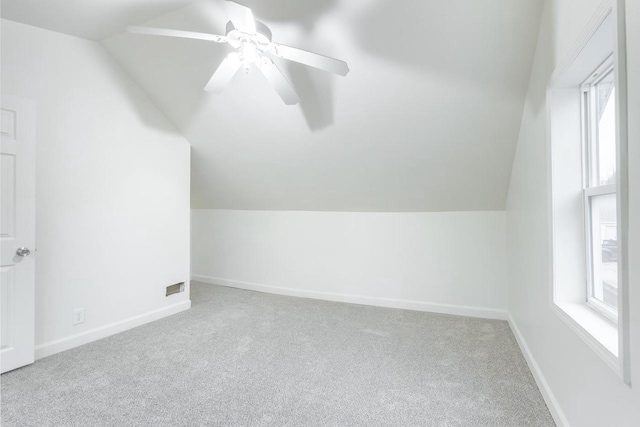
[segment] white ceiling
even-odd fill
[[[260,0],[253,12],[273,30],[275,40],[348,61],[352,72],[345,78],[278,61],[303,99],[300,106],[286,107],[259,72],[239,73],[222,96],[204,93],[202,89],[226,52],[226,46],[195,41],[121,33],[102,42],[193,145],[192,207],[201,208],[284,210],[404,211],[504,210],[505,202],[537,36],[542,0]],[[57,0],[59,14],[73,13],[72,5],[90,3],[113,9],[107,16],[122,16],[103,25],[98,15],[83,30],[52,17],[50,25],[36,24],[68,33],[108,34],[128,23],[153,25],[179,29],[222,33],[226,19],[218,0],[199,1],[148,22],[144,14],[118,15],[125,3],[142,5],[149,2],[168,9],[183,1],[87,1]],[[4,5],[26,1],[2,0]]]
[[[101,40],[124,31],[128,23],[148,20],[160,15],[185,6],[195,0],[2,0],[2,18],[88,39]]]

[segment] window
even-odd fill
[[[625,227],[628,220],[627,200],[625,194],[619,190],[627,176],[627,163],[625,158],[618,158],[620,152],[624,152],[627,144],[624,125],[628,118],[619,94],[626,80],[625,69],[616,70],[616,22],[614,14],[604,11],[596,17],[581,40],[554,72],[550,80],[547,94],[548,116],[548,146],[550,158],[549,178],[550,190],[550,251],[552,255],[550,301],[550,309],[618,374],[628,382],[628,316],[624,314],[625,305],[617,303],[626,299],[628,285],[624,269]],[[622,125],[618,133],[618,123]]]
[[[613,58],[609,58],[581,85],[582,103],[582,124],[584,183],[583,196],[586,229],[587,303],[592,308],[612,322],[617,322],[618,314],[618,268],[616,170],[616,90],[614,82]]]

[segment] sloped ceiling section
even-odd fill
[[[127,23],[132,20],[147,20],[182,7],[194,2],[194,0],[2,0],[2,18],[83,38],[98,41],[119,33],[125,30]]]
[[[202,89],[228,50],[226,46],[206,42],[120,33],[102,42],[192,144],[192,204],[193,208],[350,211],[449,211],[504,210],[511,169],[534,52],[542,0],[257,0],[253,5],[255,16],[270,26],[277,41],[348,61],[352,72],[344,78],[294,64],[276,60],[302,98],[300,106],[286,107],[259,72],[238,73],[222,96],[206,93]],[[144,14],[131,14],[127,23],[223,34],[227,19],[219,0],[199,1],[151,20]],[[55,4],[78,3],[64,0]]]

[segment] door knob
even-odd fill
[[[16,250],[16,254],[21,257],[25,257],[29,256],[31,252],[30,251],[29,249],[24,247],[21,247]]]

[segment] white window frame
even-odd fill
[[[594,177],[600,177],[598,155],[598,122],[595,109],[591,107],[596,103],[595,86],[612,73],[615,73],[614,57],[612,53],[591,75],[581,86],[581,125],[583,148],[583,194],[585,237],[585,243],[587,290],[587,305],[597,313],[617,326],[618,320],[618,312],[594,297],[594,262],[593,257],[594,251],[592,229],[592,199],[599,196],[613,195],[618,199],[617,184],[600,185]]]
[[[628,131],[629,127],[625,15],[625,0],[607,0],[601,4],[584,29],[574,46],[560,62],[549,80],[547,88],[547,153],[550,166],[547,171],[548,199],[549,309],[622,379],[627,385],[631,386],[630,361],[629,268],[628,254],[629,210]],[[597,68],[614,50],[616,97],[617,166],[618,274],[618,324],[608,321],[587,304],[587,273],[585,252],[586,242],[583,205],[583,189],[584,157],[582,139],[581,84],[588,80],[591,71]]]

